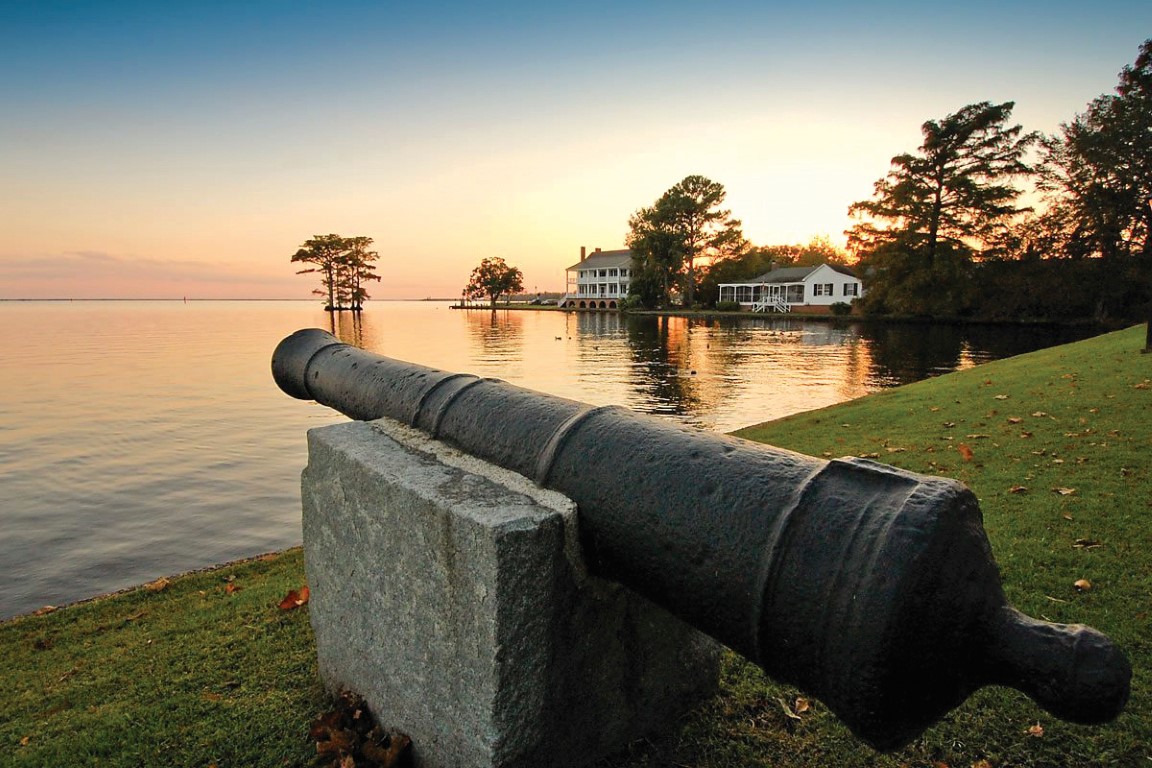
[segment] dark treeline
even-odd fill
[[[1092,318],[1103,321],[1145,317],[1152,266],[1152,40],[1144,41],[1134,65],[1123,67],[1114,93],[1101,95],[1054,136],[1027,133],[1009,121],[1014,103],[979,103],[922,126],[923,143],[916,152],[894,156],[889,173],[875,184],[873,196],[849,207],[857,222],[848,232],[850,250],[858,257],[866,291],[858,306],[866,313],[1018,319]],[[1027,184],[1039,199],[1035,207],[1020,204]]]
[[[923,142],[915,151],[893,156],[888,173],[874,184],[872,197],[851,204],[847,254],[826,241],[815,240],[807,246],[751,246],[742,236],[740,222],[723,209],[724,187],[701,177],[688,177],[650,206],[632,215],[628,243],[634,255],[631,303],[647,306],[715,305],[718,283],[752,279],[775,266],[851,262],[864,282],[865,294],[853,304],[864,314],[1010,320],[1139,320],[1147,317],[1152,281],[1152,39],[1141,44],[1135,63],[1122,69],[1114,92],[1101,95],[1051,137],[1028,131],[1010,121],[1014,102],[973,104],[922,125]]]

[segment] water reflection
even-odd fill
[[[524,313],[506,310],[500,311],[467,310],[460,313],[464,315],[468,334],[479,360],[486,362],[500,361],[509,364],[521,364],[524,357]]]
[[[514,384],[598,405],[618,404],[722,431],[833,404],[894,384],[1091,335],[1092,329],[879,325],[742,317],[711,320],[599,313],[454,311],[437,302],[375,302],[362,313],[329,313],[307,302],[0,302],[0,347],[20,352],[0,358],[0,393],[0,570],[14,577],[0,583],[0,617],[299,542],[299,473],[305,462],[305,429],[344,420],[330,409],[290,399],[276,388],[268,372],[268,357],[281,338],[302,327],[327,327],[342,340],[390,357],[451,371],[503,378]]]
[[[473,310],[463,311],[419,303],[395,303],[358,316],[340,312],[331,321],[340,339],[392,357],[447,370],[501,378],[514,384],[598,405],[617,404],[706,428],[727,431],[758,422],[841,402],[882,388],[908,383],[994,359],[1089,335],[1089,329],[1032,329],[910,324],[873,324],[856,321],[819,321],[765,317],[686,318],[595,312],[574,313]]]
[[[688,322],[684,317],[627,317],[625,322],[631,363],[629,384],[637,395],[643,409],[647,412],[681,416],[701,411],[701,402],[695,386],[697,373],[692,364],[691,336]]]
[[[363,348],[366,346],[364,335],[364,312],[339,311],[327,313],[329,318],[328,330],[341,341],[350,345]]]
[[[964,349],[964,339],[959,326],[943,325],[882,324],[861,326],[859,330],[861,337],[867,341],[872,351],[872,376],[877,386],[894,386],[917,381],[962,367],[961,360]]]

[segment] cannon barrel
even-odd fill
[[[286,394],[319,402],[358,420],[392,417],[469,453],[520,473],[574,500],[586,557],[595,572],[625,584],[760,665],[772,677],[818,697],[860,737],[880,750],[905,745],[982,685],[999,684],[1020,689],[1057,717],[1085,724],[1105,722],[1119,714],[1128,699],[1131,669],[1124,653],[1103,634],[1084,625],[1061,625],[1033,620],[1007,605],[975,496],[963,484],[856,458],[825,460],[730,437],[685,428],[616,406],[596,407],[475,376],[447,372],[391,359],[343,344],[326,331],[299,330],[279,344],[271,360],[274,377]]]

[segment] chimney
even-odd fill
[[[596,247],[594,250],[594,253],[599,253],[601,252],[601,248],[600,247]]]
[[[581,246],[580,251],[580,261],[582,262],[585,260],[586,256],[586,248],[585,246]]]

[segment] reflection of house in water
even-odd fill
[[[823,264],[815,267],[797,267],[777,268],[751,280],[734,283],[719,284],[719,301],[735,302],[746,308],[759,312],[769,311],[819,314],[828,313],[832,304],[839,302],[849,303],[862,294],[862,284],[851,269],[838,265]]]
[[[594,309],[618,309],[618,302],[628,294],[631,271],[631,251],[627,249],[604,251],[597,247],[590,256],[581,246],[580,261],[567,268],[567,292],[558,302],[561,308]]]

